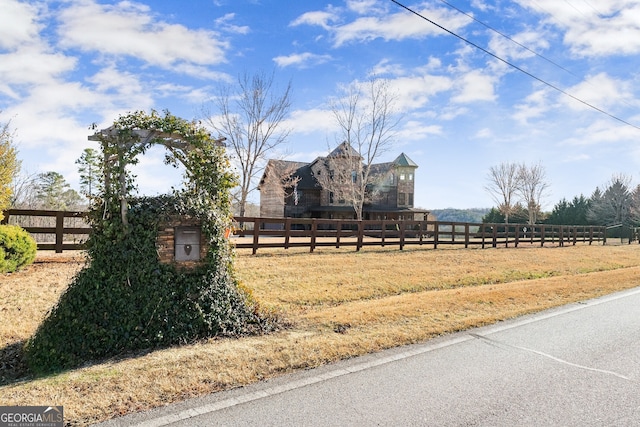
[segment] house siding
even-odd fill
[[[362,179],[363,167],[360,156],[353,156],[353,149],[344,142],[327,157],[320,157],[308,164],[282,161],[270,161],[259,187],[260,193],[260,212],[262,217],[296,217],[337,218],[350,219],[355,218],[355,211],[348,196],[354,171],[357,179]],[[363,217],[371,219],[423,219],[429,212],[413,207],[415,196],[415,172],[418,166],[403,153],[395,161],[371,165],[369,171],[370,183],[367,187],[367,194],[363,208]],[[297,167],[291,176],[297,177],[295,187],[285,187],[281,172],[293,165]],[[354,157],[358,163],[353,165]]]

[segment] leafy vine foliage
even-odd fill
[[[277,317],[267,313],[238,282],[233,269],[233,251],[223,233],[231,224],[229,191],[235,184],[224,149],[218,141],[213,140],[203,127],[168,114],[136,112],[119,118],[109,129],[96,133],[95,139],[101,142],[104,162],[104,181],[101,194],[93,200],[89,218],[93,230],[88,242],[88,262],[26,345],[25,352],[28,365],[34,373],[41,374],[78,366],[87,362],[121,355],[141,350],[168,346],[216,336],[236,336],[267,332],[277,326]],[[133,182],[125,167],[136,162],[136,157],[155,143],[167,147],[167,163],[184,164],[187,184],[169,195],[147,198],[132,198]],[[198,219],[202,225],[202,232],[208,242],[206,257],[194,268],[184,268],[177,264],[160,262],[156,246],[157,228],[176,216]]]

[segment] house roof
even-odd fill
[[[358,158],[362,159],[362,156],[346,141],[344,141],[330,153],[327,157],[347,157]]]
[[[271,167],[277,176],[286,176],[284,175],[296,176],[300,178],[296,186],[301,189],[319,189],[320,185],[317,179],[312,172],[312,166],[319,161],[323,161],[328,158],[333,157],[354,157],[362,159],[359,153],[348,143],[345,140],[326,157],[319,157],[310,163],[282,160],[269,160],[265,172]],[[404,153],[401,153],[394,161],[374,164],[370,165],[370,173],[372,177],[380,177],[384,176],[395,167],[409,167],[416,168],[419,166]],[[260,183],[264,183],[265,176],[264,173]]]
[[[410,159],[405,153],[401,153],[394,161],[393,163],[398,166],[405,167],[412,167],[417,168],[418,166],[415,162]]]
[[[317,188],[317,179],[312,175],[310,163],[282,160],[272,160],[274,159],[268,161],[267,166],[260,182],[261,186],[264,182],[266,173],[270,167],[276,176],[280,176],[284,179],[286,175],[299,177],[300,179],[297,185],[299,189],[308,189]]]

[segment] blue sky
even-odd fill
[[[78,175],[75,161],[85,148],[94,147],[87,139],[92,122],[104,128],[120,115],[134,110],[166,110],[185,119],[197,118],[220,84],[231,83],[242,73],[273,72],[278,88],[291,81],[294,101],[286,125],[292,129],[287,145],[277,155],[293,161],[311,161],[337,145],[337,129],[330,112],[329,99],[339,94],[339,86],[366,79],[373,73],[388,80],[397,93],[402,119],[394,146],[381,161],[390,161],[403,151],[417,164],[415,205],[426,209],[492,207],[491,197],[484,189],[489,168],[504,162],[542,163],[550,186],[543,208],[550,210],[560,199],[589,194],[617,174],[630,175],[636,183],[640,168],[640,9],[638,0],[496,0],[400,1],[444,27],[536,76],[539,81],[513,68],[401,8],[391,0],[286,1],[282,0],[174,0],[110,1],[88,0],[39,1],[0,0],[0,122],[11,121],[25,173],[58,171],[77,189]],[[160,149],[143,157],[136,171],[141,192],[148,195],[167,191],[180,180],[163,162]],[[544,81],[630,124],[621,122],[549,87]],[[525,49],[481,24],[488,25],[530,49]]]

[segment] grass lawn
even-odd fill
[[[240,386],[295,370],[319,365],[396,346],[425,341],[434,337],[638,286],[640,279],[640,245],[578,245],[561,248],[524,247],[489,249],[431,249],[410,247],[403,250],[368,247],[362,250],[326,248],[310,253],[306,250],[260,250],[256,256],[239,249],[236,261],[238,276],[265,308],[279,313],[287,327],[270,335],[233,339],[215,339],[108,361],[40,379],[25,378],[20,359],[20,343],[30,336],[82,265],[82,253],[55,254],[40,253],[37,263],[20,272],[0,276],[0,401],[4,405],[64,405],[66,421],[74,425],[83,425],[213,392]]]

